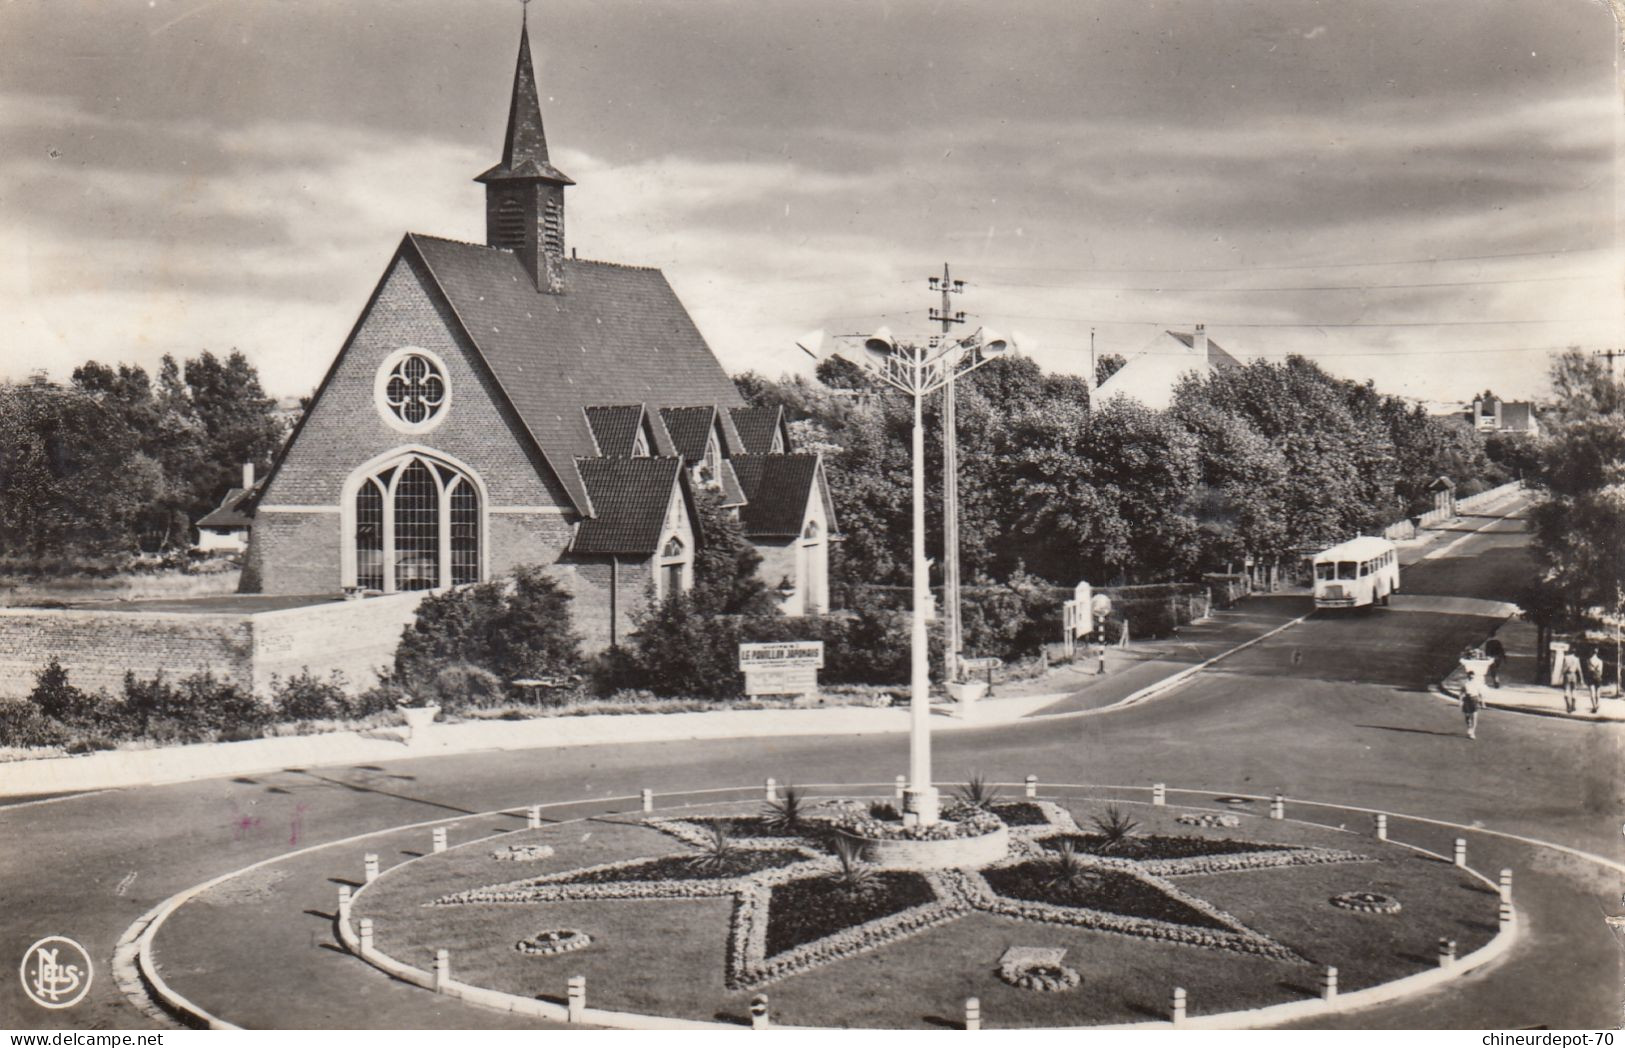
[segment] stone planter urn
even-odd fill
[[[984,697],[989,689],[985,681],[962,681],[960,682],[950,682],[945,686],[948,693],[959,705],[959,717],[969,719],[974,711],[976,702]]]
[[[418,745],[426,739],[429,728],[440,711],[440,707],[435,705],[402,707],[401,711],[406,720],[408,745]]]

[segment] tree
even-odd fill
[[[1121,355],[1114,353],[1107,353],[1098,358],[1095,365],[1095,383],[1096,387],[1104,383],[1114,374],[1127,364],[1127,359]]]
[[[757,616],[777,614],[777,603],[758,573],[762,558],[746,538],[734,512],[724,507],[719,493],[709,489],[696,491],[694,498],[702,540],[694,555],[694,581],[691,597],[696,610],[705,615],[734,615]]]
[[[1551,417],[1548,435],[1540,442],[1538,466],[1533,479],[1545,496],[1532,512],[1536,550],[1548,583],[1561,593],[1573,616],[1599,606],[1617,611],[1625,588],[1625,450],[1625,383],[1615,380],[1601,362],[1571,349],[1554,360],[1551,373],[1558,404]]]
[[[143,514],[160,498],[165,484],[161,465],[139,451],[137,436],[121,413],[81,390],[63,388],[42,380],[18,385],[0,385],[0,551],[39,559],[49,554],[99,554],[136,551]]]

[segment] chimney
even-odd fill
[[[1201,360],[1205,361],[1208,353],[1208,342],[1205,324],[1199,323],[1195,325],[1193,340],[1193,349],[1195,353]]]
[[[242,466],[242,487],[245,491],[252,488],[254,484],[255,472],[255,468],[253,462],[245,462]]]

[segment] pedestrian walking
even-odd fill
[[[1588,689],[1592,714],[1598,714],[1600,710],[1600,695],[1604,671],[1604,664],[1597,649],[1593,647],[1583,665],[1585,682]]]
[[[1469,739],[1476,739],[1476,724],[1479,711],[1483,703],[1483,695],[1481,682],[1477,678],[1475,671],[1468,669],[1462,683],[1460,701],[1466,727],[1466,734]]]
[[[1564,656],[1561,666],[1561,675],[1566,711],[1571,714],[1576,711],[1576,692],[1583,679],[1583,667],[1577,652],[1571,647]]]
[[[1487,672],[1487,683],[1489,687],[1497,688],[1501,686],[1500,677],[1506,658],[1506,648],[1492,630],[1483,645],[1484,653],[1492,660]]]

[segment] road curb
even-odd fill
[[[1480,969],[1501,958],[1514,946],[1526,917],[1514,910],[1514,920],[1500,926],[1488,943],[1446,968],[1428,970],[1338,996],[1333,1002],[1318,998],[1188,1018],[1178,1028],[1245,1029],[1360,1010],[1418,994]],[[222,875],[168,898],[124,934],[127,939],[143,921],[148,921],[138,936],[141,975],[161,1004],[189,1024],[214,1029],[241,1029],[203,1009],[169,987],[157,973],[151,945],[163,922],[185,902],[228,880],[282,860],[373,837],[470,819],[506,815],[525,810],[512,807],[385,828],[279,855]],[[481,1007],[539,1018],[568,1021],[568,1009],[548,1001],[520,997],[455,982],[436,990],[434,975],[393,959],[374,948],[364,950],[349,923],[335,914],[335,930],[346,951],[392,977]],[[1555,850],[1625,873],[1625,864],[1563,845],[1466,824],[1346,804],[1293,798],[1293,803],[1370,814],[1376,814],[1512,840],[1528,846]],[[580,1017],[584,1024],[626,1029],[746,1029],[735,1025],[586,1008]],[[1168,1020],[1056,1029],[1094,1030],[1175,1028]],[[1141,791],[1152,787],[1093,784],[1045,783],[1048,789]],[[639,800],[631,795],[545,803],[544,808]],[[685,791],[679,796],[726,792],[753,792],[760,788],[753,785]],[[1390,843],[1449,862],[1449,858],[1418,846],[1389,839]],[[876,789],[887,784],[818,784],[821,788]],[[1493,890],[1497,884],[1469,866],[1461,868]],[[1211,794],[1213,790],[1168,787],[1170,793]],[[380,877],[430,855],[405,860],[380,873]],[[490,842],[478,838],[453,846],[458,848]],[[1261,800],[1273,799],[1259,795],[1231,794]],[[1339,828],[1306,822],[1324,830]],[[364,893],[364,884],[351,899]]]

